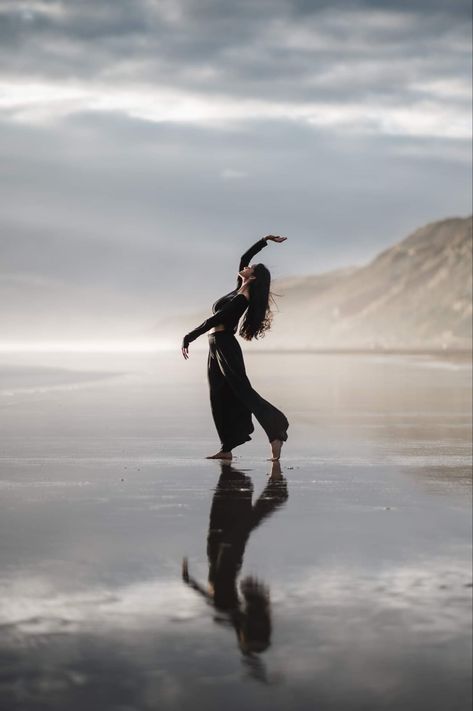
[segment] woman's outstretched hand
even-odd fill
[[[181,351],[184,357],[184,359],[188,359],[189,357],[188,351],[188,347],[184,346],[182,346]]]
[[[280,243],[284,241],[288,238],[286,237],[269,235],[264,238],[265,240],[269,240]]]

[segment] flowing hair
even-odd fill
[[[264,264],[256,264],[252,275],[256,278],[249,283],[249,304],[243,321],[239,330],[239,335],[250,342],[253,338],[264,337],[266,331],[270,329],[273,316],[270,305],[270,301],[276,303],[270,290],[271,278],[271,274]]]

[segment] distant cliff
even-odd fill
[[[472,218],[452,218],[426,225],[377,256],[365,266],[348,268],[306,277],[296,277],[275,281],[271,289],[282,296],[276,298],[277,306],[271,331],[257,344],[258,348],[277,349],[434,349],[469,349],[472,345]],[[188,314],[184,322],[195,325],[203,319]]]

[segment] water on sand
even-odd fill
[[[471,620],[471,364],[427,357],[247,354],[247,366],[254,388],[286,413],[291,423],[280,466],[266,462],[270,449],[257,422],[252,441],[236,450],[232,465],[204,459],[218,446],[212,423],[205,374],[205,352],[195,351],[187,363],[178,355],[84,355],[2,356],[0,362],[0,499],[0,707],[12,711],[61,710],[192,709],[197,704],[204,709],[390,709],[462,710],[470,707]]]

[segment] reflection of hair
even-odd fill
[[[241,612],[238,629],[238,638],[241,651],[246,655],[265,651],[270,646],[271,628],[270,603],[269,590],[263,583],[252,577],[246,577],[239,585],[245,601],[244,606]]]
[[[253,272],[255,279],[249,282],[249,304],[244,319],[240,328],[239,333],[243,338],[250,341],[254,338],[263,337],[265,332],[271,327],[272,315],[269,303],[273,298],[270,292],[271,274],[264,264],[255,264]]]

